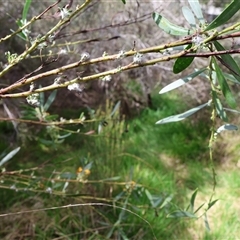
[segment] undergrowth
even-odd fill
[[[113,107],[110,103],[104,108],[92,113],[98,121],[85,126],[80,130],[93,133],[89,135],[72,135],[57,148],[52,148],[36,141],[28,143],[26,148],[21,151],[17,158],[11,160],[7,166],[8,171],[17,169],[38,168],[23,176],[36,176],[37,181],[31,181],[32,186],[26,186],[25,192],[20,186],[21,173],[16,178],[15,191],[8,189],[2,190],[1,212],[7,213],[73,204],[89,204],[85,206],[73,207],[28,213],[29,214],[13,215],[4,217],[1,222],[0,230],[2,239],[117,239],[171,239],[189,239],[196,235],[187,222],[165,217],[178,206],[186,206],[189,201],[189,195],[197,188],[208,194],[212,181],[207,161],[208,123],[203,121],[187,121],[179,123],[156,126],[152,125],[157,119],[184,109],[184,104],[179,101],[177,95],[170,98],[161,98],[153,96],[153,108],[146,109],[133,119],[127,120],[120,118],[117,112],[114,117],[106,119],[111,113]],[[69,176],[73,174],[81,174],[80,182],[70,182],[67,187],[65,182],[57,182],[58,186],[53,189],[55,194],[46,193],[46,187],[51,185],[51,179],[61,179],[62,174]],[[170,201],[163,207],[159,207],[166,199]],[[205,232],[203,225],[198,232]],[[212,239],[208,233],[204,239]],[[154,206],[155,201],[159,201],[160,205]],[[103,203],[95,207],[94,203]]]

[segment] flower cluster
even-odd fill
[[[29,104],[36,107],[40,106],[39,93],[34,93],[30,95],[26,98],[26,99],[28,103]]]
[[[82,92],[83,90],[81,86],[79,85],[81,84],[75,83],[68,85],[67,87],[69,91],[75,91]]]
[[[143,63],[142,62],[143,58],[143,54],[137,53],[136,53],[133,58],[133,62],[137,64]]]

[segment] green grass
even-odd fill
[[[196,221],[188,221],[166,218],[167,214],[179,207],[183,209],[188,205],[193,192],[197,187],[199,191],[196,200],[196,207],[208,201],[212,191],[212,175],[208,163],[208,146],[209,125],[207,121],[200,121],[196,118],[177,123],[161,125],[155,125],[156,121],[167,116],[185,111],[186,107],[175,95],[170,98],[153,96],[153,109],[146,109],[138,116],[133,119],[125,121],[115,121],[120,117],[116,114],[115,119],[109,119],[101,134],[85,135],[73,135],[57,148],[53,149],[38,142],[29,142],[6,166],[7,171],[35,167],[40,167],[35,171],[26,172],[27,179],[19,178],[13,178],[5,182],[9,187],[16,183],[16,187],[25,186],[26,191],[1,190],[2,201],[0,206],[2,212],[13,212],[45,207],[60,206],[77,203],[104,203],[114,206],[88,206],[39,212],[26,215],[24,222],[20,215],[13,216],[10,224],[8,216],[4,218],[0,226],[2,239],[12,226],[12,238],[20,233],[30,222],[35,224],[34,233],[37,239],[124,239],[124,235],[131,239],[153,239],[153,231],[157,239],[192,239],[197,236],[201,239],[220,239],[226,235],[236,237],[239,232],[239,220],[236,209],[240,209],[237,204],[230,204],[239,198],[239,187],[240,183],[237,170],[232,168],[225,171],[220,162],[216,163],[219,184],[216,189],[215,198],[222,199],[209,211],[209,221],[212,231],[207,234],[203,224],[203,218]],[[91,163],[90,175],[84,177],[89,181],[70,182],[66,192],[70,196],[64,196],[63,190],[65,182],[58,183],[57,177],[62,175],[69,176],[76,175],[76,171],[79,167],[83,167]],[[85,132],[98,129],[98,122],[84,126],[82,130]],[[46,187],[59,184],[54,190],[57,195],[45,193]],[[153,209],[148,194],[149,192],[159,204],[157,209]],[[112,109],[106,109],[104,113],[97,112],[96,117],[101,121]],[[158,208],[167,197],[172,197],[171,203],[162,208]],[[104,183],[100,180],[109,178],[108,182]],[[36,176],[34,184],[30,176]],[[51,178],[55,179],[55,184],[51,183]],[[130,211],[124,211],[122,207],[126,207]],[[27,185],[32,182],[31,186]]]

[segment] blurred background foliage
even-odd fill
[[[16,116],[25,119],[39,120],[43,117],[51,120],[60,117],[68,119],[80,117],[83,112],[89,122],[86,124],[70,125],[67,132],[59,128],[39,126],[22,122],[16,131],[12,122],[0,122],[0,152],[7,154],[19,142],[22,147],[18,154],[7,163],[4,178],[0,185],[1,199],[0,207],[1,213],[11,213],[71,204],[90,204],[85,206],[9,215],[0,218],[0,239],[155,239],[231,239],[238,238],[240,231],[238,207],[239,189],[239,135],[232,133],[226,133],[216,149],[215,160],[219,183],[216,194],[221,203],[217,203],[208,216],[211,232],[205,230],[202,219],[189,222],[165,217],[174,209],[187,207],[193,190],[200,189],[195,205],[199,206],[206,201],[211,192],[212,180],[208,164],[208,142],[210,123],[208,110],[201,111],[185,122],[170,124],[156,127],[152,124],[158,119],[184,111],[195,103],[202,103],[208,101],[209,85],[199,77],[191,84],[185,86],[173,93],[160,97],[157,93],[160,87],[167,85],[174,77],[172,71],[172,63],[166,62],[145,68],[139,68],[113,76],[111,81],[95,81],[82,85],[83,91],[77,94],[66,90],[60,89],[50,103],[49,109],[42,109],[26,106],[25,99],[7,100],[7,105]],[[93,1],[86,9],[79,18],[74,19],[59,35],[57,46],[42,49],[41,57],[46,59],[49,52],[58,57],[58,61],[50,66],[58,67],[79,60],[81,54],[87,52],[93,57],[116,53],[134,48],[139,49],[173,41],[153,23],[151,16],[153,11],[164,12],[165,16],[184,26],[185,22],[180,13],[180,8],[185,2],[129,1],[124,6],[121,1]],[[16,29],[16,19],[20,18],[25,1],[0,2],[1,37],[10,33],[10,29]],[[39,52],[34,56],[23,61],[0,80],[3,86],[11,84],[40,65]],[[68,72],[66,77],[70,79],[80,74],[98,73],[118,66],[118,62],[105,62]],[[6,62],[4,52],[19,53],[25,48],[24,43],[20,38],[14,37],[0,45],[0,62]],[[53,19],[47,18],[36,22],[31,29],[33,37],[44,34],[50,25],[54,25]],[[55,1],[32,1],[29,12],[29,18],[38,14]],[[225,3],[218,1],[205,1],[203,7],[206,18],[213,18],[210,8],[223,8]],[[193,66],[199,68],[203,65],[205,60],[198,59]],[[44,85],[54,79],[47,78],[40,84]],[[51,96],[48,92],[44,97],[44,104]],[[2,106],[0,116],[7,117]],[[77,44],[66,46],[64,44],[78,41]],[[60,51],[67,51],[67,55],[59,55]],[[69,1],[61,1],[61,7]],[[81,4],[81,0],[73,4]],[[43,71],[50,69],[48,65]],[[146,58],[151,59],[151,53]],[[103,203],[97,206],[93,203]]]

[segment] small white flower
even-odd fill
[[[81,61],[80,59],[81,62],[88,61],[90,58],[90,54],[86,52],[85,52],[81,54]]]
[[[107,82],[111,81],[112,77],[111,75],[106,75],[108,76],[105,76],[100,80],[105,81],[109,81]]]
[[[50,36],[49,34],[48,41],[53,44],[56,42],[54,42],[55,36],[56,35],[52,34]]]
[[[60,76],[56,78],[55,77],[53,85],[59,85],[64,83],[64,78],[61,76]]]
[[[52,192],[52,188],[48,187],[46,190],[46,192],[51,194]]]
[[[65,118],[61,117],[60,120],[60,122],[65,122],[67,120]]]
[[[34,94],[29,95],[26,99],[28,103],[29,104],[36,107],[40,106],[39,95],[38,93],[34,93]]]
[[[63,19],[69,16],[70,14],[69,10],[66,8],[64,8],[60,10],[61,18]]]
[[[138,53],[136,54],[135,54],[133,58],[133,62],[139,64],[142,62],[143,54]]]
[[[117,59],[123,59],[125,57],[125,53],[122,49],[121,52],[120,50],[117,56]]]
[[[32,82],[30,86],[30,91],[33,91],[35,87],[34,83]]]
[[[60,55],[66,55],[67,54],[67,50],[65,49],[59,49],[61,50],[57,53]]]
[[[79,84],[78,83],[74,83],[67,86],[67,87],[69,91],[75,91],[82,92],[83,90]]]
[[[201,44],[203,41],[204,40],[201,36],[197,35],[192,38],[192,43],[196,44],[197,45],[201,45]]]

